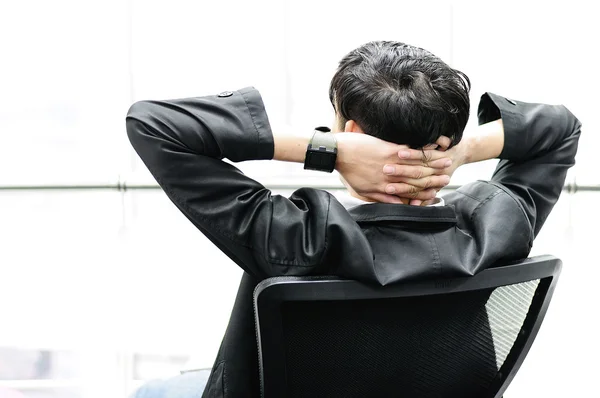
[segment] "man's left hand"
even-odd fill
[[[338,155],[336,165],[336,169],[344,179],[359,195],[375,201],[389,203],[407,203],[407,200],[419,200],[426,201],[434,198],[437,192],[449,183],[450,178],[444,172],[452,163],[451,159],[446,157],[424,162],[420,151],[411,150],[406,146],[390,143],[365,134],[351,133],[335,133],[338,144]],[[403,157],[403,153],[408,156]]]

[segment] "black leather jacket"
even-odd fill
[[[422,207],[386,204],[369,204],[346,210],[329,192],[303,187],[288,198],[273,194],[258,182],[247,177],[232,165],[221,160],[226,158],[234,162],[272,158],[274,150],[273,136],[260,94],[254,88],[247,88],[226,96],[213,96],[164,101],[145,101],[134,103],[127,116],[127,130],[131,143],[168,196],[196,227],[245,271],[227,330],[203,397],[259,397],[258,361],[252,307],[252,292],[257,282],[269,276],[332,274],[383,285],[414,279],[472,275],[487,267],[527,257],[534,239],[560,195],[568,169],[574,164],[581,124],[565,107],[518,102],[488,92],[482,96],[478,112],[479,124],[502,118],[505,132],[505,144],[497,167],[490,181],[475,181],[444,197],[446,206]]]

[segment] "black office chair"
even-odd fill
[[[532,344],[547,310],[562,264],[560,260],[551,256],[540,256],[509,265],[487,269],[472,277],[407,283],[381,287],[333,277],[273,277],[260,283],[253,294],[260,364],[262,396],[266,398],[302,397],[319,398],[385,397],[434,398],[501,397],[518,370]]]

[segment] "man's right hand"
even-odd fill
[[[448,149],[452,141],[448,137],[442,136],[437,140],[436,144],[426,147],[422,150],[406,149],[399,151],[398,156],[401,159],[411,159],[415,163],[415,167],[427,167],[431,164],[435,164],[439,163],[440,159],[449,159],[452,164],[437,173],[443,176],[447,176],[449,182],[451,177],[458,167],[469,162],[468,157],[470,141],[469,137],[453,147]],[[420,178],[409,178],[401,177],[399,181],[404,184],[408,184],[416,189],[430,189],[427,185],[427,181]],[[423,199],[415,197],[410,200],[410,205],[427,205],[432,203],[432,199]],[[398,176],[398,169],[393,165],[386,165],[384,168],[384,173],[389,175]],[[397,189],[397,183],[391,183],[386,186],[386,192],[390,193]],[[439,187],[436,192],[440,190]]]
[[[449,183],[449,178],[446,174],[445,170],[450,167],[451,161],[448,157],[437,157],[426,162],[422,162],[422,152],[411,150],[406,146],[390,143],[365,134],[351,133],[335,133],[338,144],[338,156],[336,166],[337,170],[348,184],[359,194],[364,197],[375,201],[391,203],[407,203],[412,199],[426,200],[434,198],[437,191]],[[398,157],[398,153],[407,155]],[[394,189],[386,190],[386,186]]]
[[[451,159],[451,165],[437,174],[451,177],[458,167],[467,164],[497,158],[503,150],[504,144],[504,127],[501,118],[481,125],[470,134],[465,134],[460,143],[449,149],[451,141],[448,137],[443,136],[439,138],[435,145],[420,150],[406,149],[399,151],[398,155],[399,159],[416,159],[423,165],[434,164],[442,159]],[[417,179],[409,179],[401,177],[399,182],[426,189],[424,181]],[[426,205],[431,203],[430,199],[423,199],[419,197],[415,197],[410,200],[410,205]],[[397,181],[386,185],[386,193],[397,187]],[[384,173],[393,176],[398,176],[397,170],[393,170],[391,174],[386,173],[386,168],[394,164],[384,166]]]

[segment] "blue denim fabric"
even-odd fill
[[[192,371],[164,380],[153,380],[143,385],[132,394],[130,398],[201,398],[210,374],[210,369],[204,369],[202,370]]]

